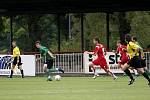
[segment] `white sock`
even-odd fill
[[[98,74],[96,68],[95,71],[94,75],[96,76]]]
[[[59,68],[54,68],[58,71]]]
[[[133,69],[134,74],[137,75],[138,75],[138,73],[136,69]]]

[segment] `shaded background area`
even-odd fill
[[[13,39],[17,40],[22,52],[35,52],[36,50],[34,44],[35,40],[39,40],[41,41],[43,45],[48,46],[54,52],[58,52],[58,32],[57,15],[55,14],[31,14],[27,15],[16,15],[12,16],[12,27]],[[112,50],[116,48],[116,41],[121,38],[123,38],[124,34],[130,33],[137,36],[138,40],[142,46],[142,47],[146,48],[150,43],[149,39],[150,35],[150,11],[132,11],[128,12],[118,12],[110,13],[109,27],[110,35],[109,39],[110,41],[110,50]],[[81,43],[81,18],[80,13],[72,13],[68,14],[60,14],[60,36],[61,44],[60,51],[63,52],[82,52]],[[92,40],[95,36],[99,37],[102,43],[106,45],[106,13],[85,13],[83,14],[84,34],[84,49],[87,50],[92,50],[93,48]],[[3,53],[8,53],[10,50],[10,17],[5,15],[1,15],[0,18],[0,52]]]

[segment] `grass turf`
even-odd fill
[[[0,77],[0,100],[149,100],[150,98],[150,87],[148,87],[147,83],[148,82],[142,78],[144,77],[138,77],[138,78],[134,84],[130,86],[127,85],[128,81],[128,77],[119,77],[118,81],[113,81],[111,77],[100,77],[96,79],[92,79],[91,77],[63,77],[61,81],[57,81],[47,82],[45,78],[43,77],[28,77],[23,79],[15,77],[16,78],[10,79],[4,77]]]

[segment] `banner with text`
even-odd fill
[[[114,73],[123,73],[123,71],[119,68],[118,68],[117,64],[120,59],[120,55],[118,54],[113,53],[115,52],[107,52],[106,56],[105,57],[107,61],[107,63],[109,66],[110,70]],[[90,67],[89,66],[89,65],[93,60],[97,58],[98,57],[93,55],[87,54],[85,51],[84,56],[84,69],[85,73],[92,73],[92,71]],[[96,66],[96,71],[99,73],[105,73],[105,71],[104,70],[99,67],[101,66]]]
[[[24,70],[24,75],[27,76],[35,76],[35,56],[33,55],[21,55],[22,63],[23,63],[22,66]],[[10,75],[10,70],[12,65],[12,61],[13,61],[12,55],[0,55],[0,75]],[[17,66],[16,66],[14,70],[14,75],[20,75],[21,74],[20,71]]]

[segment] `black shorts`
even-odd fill
[[[134,69],[139,68],[143,68],[143,66],[141,64],[141,60],[139,56],[135,56],[129,60],[128,65],[131,67],[136,68]]]
[[[146,67],[146,59],[141,59],[141,65],[142,67]]]
[[[19,55],[19,60],[18,65],[17,62],[17,57],[15,57],[13,61],[13,65],[16,65],[17,63],[18,66],[22,65],[21,61],[21,57]]]
[[[47,69],[51,69],[53,66],[53,59],[49,60],[45,60],[47,61],[43,64],[47,64]]]

